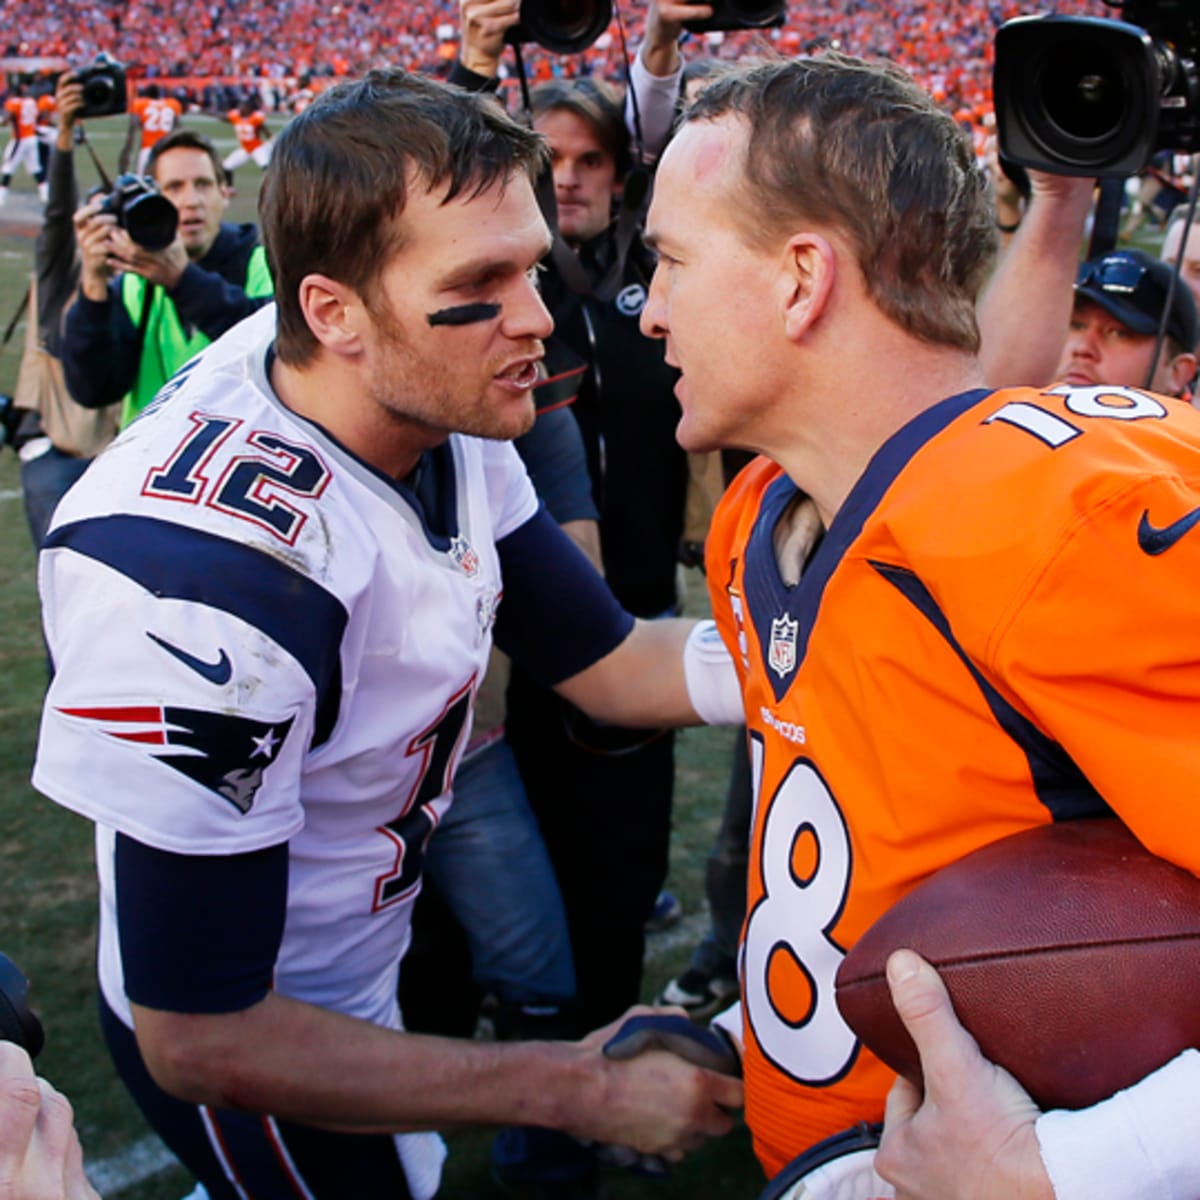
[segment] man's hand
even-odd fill
[[[0,1042],[0,1195],[9,1200],[100,1200],[84,1175],[82,1151],[73,1124],[73,1114],[69,1102],[49,1084],[37,1078],[27,1053],[11,1042]]]
[[[462,49],[459,56],[463,66],[480,75],[492,78],[496,77],[505,43],[504,39],[506,32],[520,21],[520,0],[461,0]]]
[[[72,72],[65,72],[58,78],[55,96],[57,120],[56,147],[63,152],[69,152],[73,146],[73,132],[84,104],[83,93],[83,85],[77,80]]]
[[[162,250],[150,251],[134,241],[125,230],[117,227],[111,236],[109,260],[111,267],[116,271],[136,273],[152,284],[159,284],[169,290],[177,285],[188,265],[189,258],[181,238],[177,233],[173,242]]]
[[[580,1112],[567,1131],[581,1138],[627,1147],[675,1162],[710,1138],[725,1135],[733,1126],[731,1112],[741,1108],[743,1096],[741,1080],[701,1068],[668,1051],[654,1048],[644,1050],[623,1061],[613,1061],[603,1051],[631,1017],[653,1014],[652,1008],[636,1007],[603,1029],[593,1032],[577,1046],[582,1053],[595,1056],[594,1067],[602,1079],[603,1099]]]
[[[682,64],[677,45],[686,21],[703,20],[712,16],[713,9],[709,4],[691,3],[686,0],[651,0],[647,15],[645,34],[640,53],[643,64],[651,75],[665,77],[674,73]]]
[[[113,237],[117,227],[116,217],[100,211],[104,197],[96,196],[79,208],[74,215],[73,220],[81,264],[81,291],[90,300],[100,302],[106,299],[108,282],[116,272],[110,261]]]
[[[898,1200],[1053,1200],[1053,1191],[1043,1166],[1034,1126],[1040,1111],[1010,1074],[984,1059],[971,1035],[958,1023],[944,984],[933,968],[910,950],[899,950],[889,958],[887,970],[893,1001],[921,1056],[925,1092],[901,1077],[888,1096],[883,1138],[875,1160],[876,1172],[895,1186]]]
[[[128,271],[140,275],[149,282],[171,289],[179,282],[189,262],[187,252],[178,234],[173,242],[161,251],[150,251],[139,245],[119,226],[115,216],[100,211],[104,196],[96,196],[80,208],[73,217],[81,259],[81,289],[88,298],[98,302],[106,298],[108,281],[119,273]]]

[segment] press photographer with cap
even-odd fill
[[[76,212],[75,224],[81,259],[80,296],[67,312],[62,356],[67,385],[76,401],[88,408],[100,407],[124,399],[121,425],[128,424],[181,365],[238,322],[269,301],[273,288],[256,227],[251,223],[236,225],[223,220],[230,199],[217,149],[206,137],[189,130],[178,130],[156,144],[148,163],[149,176],[180,215],[174,238],[162,249],[137,243],[114,213],[105,209],[106,196],[96,195]]]
[[[1171,263],[1185,231],[1181,222],[1173,247],[1165,244],[1161,261],[1139,249],[1114,249],[1079,263],[1079,249],[1093,205],[1095,180],[1030,170],[1032,196],[1010,245],[1004,250],[979,302],[980,360],[987,380],[992,386],[1037,385],[1086,379],[1112,386],[1135,386],[1177,397],[1188,396],[1198,361],[1195,353],[1200,330],[1194,293]],[[1156,355],[1155,343],[1165,307],[1169,310],[1163,345]],[[1110,324],[1106,334],[1097,320],[1102,314]]]
[[[1144,387],[1164,395],[1184,397],[1197,370],[1196,346],[1198,334],[1197,309],[1191,292],[1171,266],[1139,250],[1118,250],[1080,265],[1068,335],[1056,380],[1077,388],[1099,385]],[[1157,334],[1170,290],[1171,294],[1163,346],[1156,356]]]

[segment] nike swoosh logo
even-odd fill
[[[228,682],[232,673],[231,661],[223,647],[216,662],[208,662],[168,642],[147,630],[147,636],[153,641],[185,665],[213,684],[222,685]]]
[[[1144,511],[1140,520],[1137,533],[1139,547],[1148,555],[1156,556],[1162,554],[1173,546],[1200,522],[1200,506],[1167,526],[1160,528],[1150,524],[1148,510]]]

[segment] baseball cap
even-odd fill
[[[1102,257],[1084,262],[1079,269],[1075,286],[1076,295],[1093,301],[1135,333],[1149,335],[1157,333],[1171,279],[1176,273],[1171,266],[1140,250],[1115,250]],[[1194,298],[1185,283],[1177,277],[1166,332],[1187,351],[1192,351],[1200,337],[1200,327]]]

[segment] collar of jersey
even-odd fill
[[[968,409],[990,394],[989,389],[975,389],[947,398],[918,415],[882,445],[852,489],[824,537],[817,542],[799,583],[791,588],[781,579],[774,549],[774,529],[800,489],[784,474],[767,488],[746,550],[745,581],[748,614],[756,630],[758,647],[764,659],[764,676],[770,680],[777,703],[786,693],[807,653],[807,645],[825,588],[844,555],[901,471],[922,446]],[[773,622],[783,617],[797,622],[794,668],[781,676],[768,665]]]

